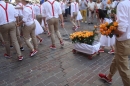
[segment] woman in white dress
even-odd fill
[[[80,11],[79,11],[77,15],[77,19],[76,17],[78,28],[80,28],[80,22],[83,18]],[[79,0],[77,0],[76,1],[79,5]]]
[[[100,9],[102,9],[102,5],[100,0],[97,0],[96,4],[95,8],[96,6],[96,13],[98,21],[100,21],[98,11]]]
[[[114,49],[115,41],[115,37],[114,35],[111,39],[108,35],[108,37],[103,35],[101,35],[100,39],[101,47],[99,51],[100,52],[104,52],[104,48],[107,47],[111,47],[111,50],[107,53],[111,54],[114,53]],[[112,19],[108,18],[103,18],[104,20],[102,23],[108,22],[109,23],[113,22]],[[100,11],[99,10],[99,12],[100,12]],[[99,16],[100,16],[100,15],[99,14]]]

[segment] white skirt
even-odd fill
[[[38,35],[44,32],[43,28],[41,26],[37,20],[35,19],[34,19],[36,27],[35,30],[35,34]]]
[[[79,10],[76,20],[82,20],[83,18],[80,11]]]
[[[108,35],[108,38],[107,36],[101,35],[100,40],[100,42],[101,46],[105,46],[109,47],[115,45],[115,39],[116,39],[114,35],[111,39]]]
[[[45,28],[44,21],[42,19],[42,23],[41,26]],[[48,28],[48,25],[46,21],[47,26]]]

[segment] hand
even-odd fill
[[[61,23],[61,27],[64,28],[64,23]]]
[[[18,23],[15,24],[17,28],[18,27],[21,25]]]
[[[49,25],[45,24],[45,28],[49,27],[47,26]]]

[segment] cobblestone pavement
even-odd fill
[[[0,86],[122,86],[122,82],[120,77],[118,73],[113,77],[113,82],[112,84],[108,84],[102,80],[99,79],[98,74],[98,73],[102,72],[104,73],[108,73],[111,62],[114,55],[111,55],[107,54],[108,48],[107,48],[105,53],[102,53],[98,56],[94,56],[92,60],[89,60],[87,55],[79,52],[75,54],[72,53],[73,45],[70,40],[65,39],[68,36],[65,36],[65,32],[61,27],[60,32],[61,32],[65,40],[64,40],[65,44],[64,48],[60,48],[60,44],[58,40],[56,45],[57,49],[53,50],[49,49],[50,44],[51,46],[51,41],[49,37],[48,38],[46,34],[42,34],[41,36],[44,40],[43,43],[39,45],[39,50],[38,54],[33,57],[29,57],[29,50],[26,45],[24,45],[25,49],[26,50],[22,52],[25,59],[21,62],[17,61],[16,54],[13,48],[11,51],[11,53],[13,57],[10,59],[5,59],[3,55],[4,51],[4,47],[0,46]],[[80,29],[77,30],[90,30],[94,29],[92,25],[88,26],[87,24],[82,23]],[[72,33],[74,31],[70,28],[72,27],[70,22],[65,22],[65,27],[68,32],[68,33]]]

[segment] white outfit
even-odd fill
[[[35,30],[35,34],[38,35],[44,32],[41,26],[37,20],[35,18],[34,21],[36,26]]]
[[[16,18],[18,15],[18,14],[15,9],[13,5],[8,3],[8,16],[7,14],[8,18],[8,20],[7,22],[7,18],[5,14],[5,10],[1,7],[0,8],[0,15],[1,13],[0,18],[0,25],[3,25],[11,22],[15,22],[16,20],[15,16]],[[5,9],[6,3],[4,1],[0,1],[0,3]]]
[[[100,40],[100,42],[101,46],[105,46],[109,47],[114,45],[115,43],[115,36],[114,36],[111,38],[108,36],[101,35]],[[111,19],[105,18],[104,21],[105,22],[111,23],[113,21]]]
[[[52,0],[48,0],[50,1],[47,1],[43,3],[42,8],[43,9],[42,16],[47,18],[45,19],[47,20],[53,18],[53,17],[58,18],[59,18],[59,15],[63,13],[62,12],[59,2]],[[48,2],[51,1],[49,2],[53,3],[53,5],[52,5]],[[55,10],[52,9],[52,6],[53,6]],[[52,2],[54,1],[54,3]]]
[[[76,21],[77,20],[82,20],[83,18],[80,11],[79,11],[77,15]]]
[[[60,2],[61,10],[62,8],[62,13],[65,13],[66,5],[66,3],[64,2]]]
[[[102,4],[100,3],[96,3],[97,10],[98,9],[102,9]]]
[[[21,9],[16,9],[16,11],[17,11],[19,16],[23,16],[23,10]],[[17,7],[23,7],[23,5],[24,4],[20,3],[15,6]]]
[[[32,25],[34,22],[34,11],[31,5],[27,4],[28,5],[24,6],[23,13],[23,19],[22,19],[25,23],[24,24],[28,26]]]
[[[35,14],[37,15],[41,15],[42,13],[42,8],[40,4],[35,4]]]
[[[93,11],[94,11],[95,3],[96,2],[89,2],[88,4],[88,8],[92,10]]]
[[[116,1],[112,2],[112,8],[115,8],[117,5],[119,1]]]
[[[130,1],[129,0],[125,0],[123,1],[122,1],[118,4],[117,9],[117,18],[118,26],[118,30],[124,32],[124,34],[116,39],[119,41],[122,41],[130,39]]]
[[[72,4],[71,2],[71,18],[73,15],[73,13],[78,13],[79,11],[79,6],[77,2],[73,2]]]

